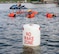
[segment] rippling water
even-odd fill
[[[28,19],[22,15],[23,16],[18,16],[12,19],[13,18],[8,17],[8,13],[9,14],[11,10],[10,10],[6,8],[8,10],[4,10],[3,8],[3,11],[0,7],[0,54],[19,54],[23,52],[22,37],[23,36],[22,33],[22,26],[27,23],[36,23],[40,25],[41,29],[41,46],[38,48],[41,48],[39,52],[38,50],[38,53],[35,54],[39,54],[41,50],[41,54],[59,54],[59,17],[55,17],[51,19],[47,19],[45,16],[46,12],[50,12],[59,13],[59,7],[53,7],[55,6],[51,7],[49,7],[51,6],[47,7],[48,5],[43,6],[43,5],[40,6],[41,5],[37,4],[38,6],[33,6],[34,8],[34,10],[38,11],[41,13],[38,15],[33,19],[32,20]],[[3,6],[3,5],[4,4],[0,5]],[[8,7],[8,5],[5,6]],[[27,4],[30,5],[32,4]],[[33,3],[32,5],[34,5]],[[34,7],[38,7],[36,8]]]

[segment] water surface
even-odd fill
[[[12,19],[13,18],[8,17],[8,14],[14,10],[9,10],[9,7],[13,4],[0,4],[0,8],[1,6],[0,11],[0,54],[21,54],[23,51],[22,38],[23,34],[22,31],[22,27],[24,24],[31,23],[36,23],[40,25],[41,29],[41,44],[39,48],[41,50],[39,51],[40,50],[36,51],[36,54],[40,54],[38,53],[45,54],[59,54],[59,17],[55,17],[51,19],[47,19],[45,15],[47,12],[58,13],[59,13],[59,7],[56,7],[54,4],[53,7],[50,3],[50,5],[48,4],[44,5],[40,4],[42,5],[38,4],[34,5],[36,4],[25,3],[27,4],[23,3],[22,5],[25,5],[27,7],[37,11],[41,13],[34,18],[32,20],[28,19],[22,15],[23,16],[18,16]],[[4,5],[4,9],[3,7]]]

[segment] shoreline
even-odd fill
[[[32,1],[30,2],[20,1],[20,3],[27,3],[38,4],[57,4],[54,2],[48,3],[50,2],[46,3],[44,2]],[[6,3],[8,4],[11,3],[9,4],[14,3],[18,3],[14,1],[7,1],[3,2],[4,1],[0,2],[0,4],[6,4]]]

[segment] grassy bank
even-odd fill
[[[22,0],[0,0],[0,3],[17,3],[17,1],[20,1],[22,3],[26,1]],[[38,1],[34,0],[27,0],[28,4],[29,2],[32,3],[40,3]]]
[[[6,2],[13,3],[18,1],[23,2],[24,2],[24,0],[0,0],[0,3],[8,3]],[[31,2],[31,0],[27,0],[27,2]]]
[[[23,2],[22,0],[0,0],[0,3],[8,3],[6,2],[10,3],[13,3],[18,1]]]

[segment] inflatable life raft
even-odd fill
[[[12,9],[27,9],[24,5],[19,7],[17,5],[13,5],[9,8]]]

